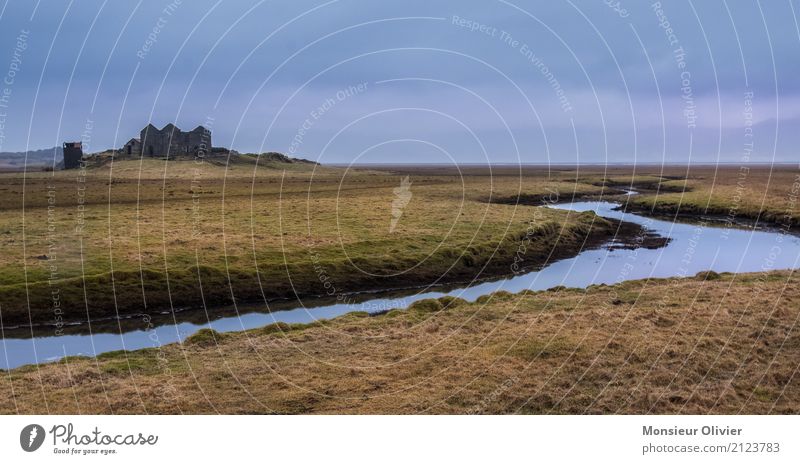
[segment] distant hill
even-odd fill
[[[0,152],[0,169],[6,169],[23,168],[26,163],[26,153],[27,155],[27,167],[52,166],[55,158],[56,165],[63,163],[63,152],[62,147],[58,147],[36,150],[25,152]]]
[[[301,158],[293,158],[278,152],[268,152],[259,154],[249,153],[244,154],[241,156],[249,156],[258,158],[262,161],[281,163],[294,163],[309,164],[318,165],[319,163],[305,159]]]
[[[293,164],[299,166],[306,165],[313,166],[319,163],[301,158],[293,158],[277,152],[255,153],[247,153],[243,154],[236,151],[220,147],[214,147],[211,153],[206,156],[205,160],[214,164],[247,163],[253,163],[257,162],[265,166],[277,166]],[[43,168],[53,166],[54,156],[56,169],[63,169],[63,147],[55,147],[47,149],[35,150],[27,152],[27,168]],[[22,169],[26,163],[26,152],[0,152],[0,170],[13,170]],[[104,165],[114,159],[118,160],[133,159],[130,155],[124,155],[114,149],[88,155],[89,167]]]

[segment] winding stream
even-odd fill
[[[250,313],[218,318],[205,323],[186,322],[157,325],[146,330],[132,330],[115,333],[94,333],[26,338],[15,338],[7,333],[3,334],[0,355],[0,368],[8,369],[27,364],[53,361],[69,355],[91,356],[114,350],[134,350],[178,342],[201,329],[210,327],[220,332],[239,331],[263,326],[275,322],[302,323],[336,317],[352,311],[374,312],[391,308],[404,308],[418,300],[450,295],[473,301],[480,296],[501,290],[517,292],[527,289],[542,290],[562,285],[581,288],[594,284],[611,284],[635,279],[691,276],[701,271],[710,270],[718,272],[752,272],[797,268],[800,263],[800,238],[773,231],[760,231],[663,221],[614,210],[618,204],[606,202],[575,202],[552,207],[577,211],[593,211],[601,216],[636,223],[671,240],[666,246],[656,249],[623,249],[611,242],[601,248],[582,251],[575,257],[554,262],[539,270],[491,282],[481,282],[461,288],[419,292],[404,296],[374,293],[361,303],[308,306],[299,305],[293,309],[264,313],[255,308]]]

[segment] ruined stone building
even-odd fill
[[[212,148],[210,131],[201,125],[192,130],[187,132],[182,131],[171,123],[159,130],[151,124],[142,129],[138,139],[134,138],[128,141],[121,150],[122,154],[138,156],[164,157],[187,156],[204,156],[210,153]]]

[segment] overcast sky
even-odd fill
[[[464,163],[687,162],[798,161],[800,138],[800,35],[797,18],[800,5],[789,1],[663,1],[658,3],[633,1],[414,1],[236,1],[192,0],[96,1],[14,0],[3,3],[0,18],[0,152],[39,149],[82,138],[91,152],[122,145],[150,121],[159,127],[173,121],[187,131],[201,124],[212,129],[213,144],[247,152],[279,151],[331,163],[401,162]]]

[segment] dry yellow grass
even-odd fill
[[[237,334],[200,333],[185,344],[128,353],[109,353],[96,360],[71,358],[56,364],[27,367],[0,374],[0,411],[10,413],[582,413],[800,413],[800,327],[800,282],[796,273],[776,272],[767,274],[725,275],[706,274],[695,278],[628,282],[618,286],[494,296],[476,303],[424,301],[408,310],[372,317],[357,313],[313,326],[274,326]]]

